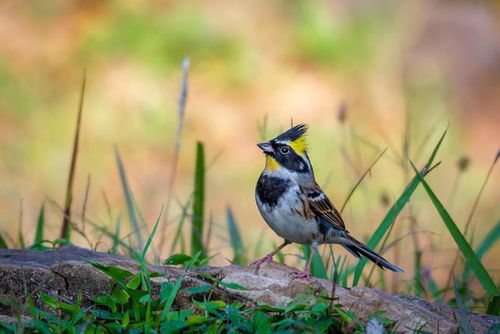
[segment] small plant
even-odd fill
[[[323,292],[316,296],[312,291],[305,291],[290,302],[280,306],[272,306],[261,302],[253,307],[246,307],[241,302],[229,303],[219,300],[212,300],[210,292],[217,288],[246,289],[238,285],[225,283],[203,273],[202,278],[212,284],[180,290],[181,284],[187,272],[199,258],[200,251],[190,259],[181,276],[174,282],[162,281],[158,292],[153,287],[152,279],[162,277],[160,273],[150,271],[142,264],[138,273],[133,273],[127,270],[90,261],[89,263],[113,280],[111,291],[92,299],[92,305],[82,308],[83,297],[79,296],[74,303],[56,295],[40,292],[40,299],[50,312],[37,308],[32,303],[23,310],[31,316],[30,320],[19,320],[14,324],[0,324],[0,330],[9,333],[20,331],[27,333],[44,333],[48,332],[69,333],[203,333],[223,333],[227,332],[250,333],[269,333],[276,332],[307,333],[323,332],[334,333],[364,333],[365,326],[352,311],[344,310]],[[180,309],[174,305],[179,292],[191,299],[192,306]],[[377,323],[389,330],[394,326],[392,321],[382,317],[383,313],[378,313],[369,318],[377,319]]]

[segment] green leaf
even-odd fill
[[[126,304],[130,297],[130,296],[124,289],[116,288],[115,288],[112,294],[122,305]]]
[[[329,308],[329,305],[327,304],[318,304],[314,305],[311,309],[311,311],[316,313],[317,312],[322,312]]]
[[[111,266],[107,266],[91,260],[87,259],[86,261],[93,266],[98,269],[102,272],[110,277],[117,283],[123,287],[125,287],[125,285],[124,280],[134,275],[132,273],[126,270],[119,268]]]
[[[125,311],[125,313],[122,319],[122,326],[125,330],[130,322],[130,315],[128,311]]]
[[[134,229],[137,243],[139,249],[143,248],[143,242],[142,235],[140,232],[140,228],[135,207],[131,190],[129,186],[124,166],[118,150],[119,149],[115,148],[115,156],[117,164],[119,171],[120,178],[124,194],[129,215],[129,219],[133,229]]]
[[[40,293],[40,298],[46,305],[55,310],[58,309],[58,300],[53,297],[43,292]]]
[[[185,290],[185,292],[190,294],[203,293],[207,292],[212,290],[214,288],[210,285],[200,285],[202,286],[198,286]]]
[[[0,248],[6,249],[8,248],[7,244],[5,240],[0,233]]]
[[[201,253],[202,252],[197,252],[193,257],[186,267],[184,271],[175,283],[169,295],[166,300],[164,307],[161,314],[159,318],[160,321],[165,321],[166,319],[167,314],[169,313],[172,306],[175,298],[180,288],[182,282],[188,270],[192,267],[193,263],[197,260]]]
[[[268,316],[262,312],[256,311],[254,314],[252,328],[254,333],[271,333],[271,325],[270,320]]]
[[[488,304],[487,310],[487,314],[495,315],[496,316],[500,316],[500,295],[496,295],[491,298]]]
[[[218,284],[227,288],[233,289],[236,290],[247,290],[247,288],[235,283],[228,283],[220,280],[206,273],[200,272],[199,271],[198,276],[199,276],[214,283],[214,284]]]
[[[195,172],[194,183],[194,191],[193,210],[191,234],[191,253],[201,252],[201,256],[205,258],[205,252],[202,239],[203,239],[204,212],[205,198],[205,159],[203,143],[197,141],[196,152]]]
[[[439,214],[462,254],[473,271],[490,298],[498,294],[498,291],[492,279],[467,241],[449,214],[430,187],[417,170],[412,162],[410,161],[411,165],[421,182]]]
[[[143,258],[145,257],[149,247],[156,232],[163,210],[163,204],[159,215],[157,219],[153,229],[149,236],[145,246],[144,247],[142,252],[142,256]]]
[[[185,323],[187,327],[188,326],[192,326],[201,324],[207,322],[211,320],[211,318],[200,315],[192,315],[187,318]]]
[[[135,275],[134,276],[126,285],[127,288],[135,290],[139,287],[141,280],[141,274],[139,273]]]
[[[167,265],[181,265],[188,261],[192,259],[192,257],[188,255],[184,254],[174,254],[172,255],[164,261],[164,264]]]
[[[39,212],[36,229],[34,241],[34,248],[32,249],[38,249],[41,244],[43,241],[43,234],[45,222],[45,206],[43,203],[42,205]]]
[[[499,221],[492,229],[485,237],[476,250],[477,257],[480,259],[486,254],[491,247],[497,243],[500,238],[500,222]],[[471,273],[471,269],[468,265],[464,269],[461,280],[463,283],[468,282]]]
[[[420,182],[420,178],[414,177],[410,182],[398,199],[391,207],[388,212],[367,243],[368,248],[375,249],[386,233],[387,233],[399,214],[402,210],[413,194]],[[446,134],[447,130],[445,130],[435,147],[422,172],[425,174],[431,167],[437,153]],[[363,258],[358,263],[355,269],[352,286],[356,286],[359,282],[363,269],[367,262],[367,259]]]
[[[233,210],[229,207],[227,207],[227,221],[230,239],[231,245],[233,252],[233,263],[240,265],[246,265],[247,261],[245,255],[246,253],[237,223],[234,217]]]

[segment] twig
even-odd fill
[[[346,205],[352,196],[355,191],[361,183],[368,173],[370,173],[373,167],[379,160],[387,150],[387,148],[383,150],[367,169],[358,180],[357,182],[351,190],[345,200],[340,210],[341,214],[345,208]]]
[[[86,82],[86,71],[84,71],[81,85],[81,89],[78,112],[77,117],[77,121],[74,140],[73,144],[73,148],[70,167],[66,192],[64,212],[60,238],[69,240],[70,236],[70,231],[71,209],[73,193],[74,175],[75,177],[76,164],[79,146],[80,131],[84,99]]]

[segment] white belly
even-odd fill
[[[259,200],[258,195],[256,198],[259,210],[264,219],[277,235],[289,241],[297,243],[310,245],[315,241],[320,243],[321,234],[320,236],[318,225],[314,219],[307,220],[291,208],[300,208],[300,212],[303,204],[296,194],[298,187],[291,187],[278,201],[277,206],[270,206],[263,203]]]

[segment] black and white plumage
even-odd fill
[[[313,169],[307,153],[306,133],[307,125],[300,124],[290,129],[272,140],[258,145],[266,155],[266,165],[256,185],[255,197],[258,209],[266,222],[276,234],[286,241],[276,250],[254,263],[259,267],[261,263],[272,261],[272,257],[282,248],[291,242],[312,246],[313,251],[304,271],[297,273],[297,277],[310,278],[310,261],[317,246],[323,244],[340,244],[353,255],[358,258],[364,256],[382,268],[386,268],[396,272],[404,272],[401,268],[394,265],[350,235],[339,212],[315,181]]]

